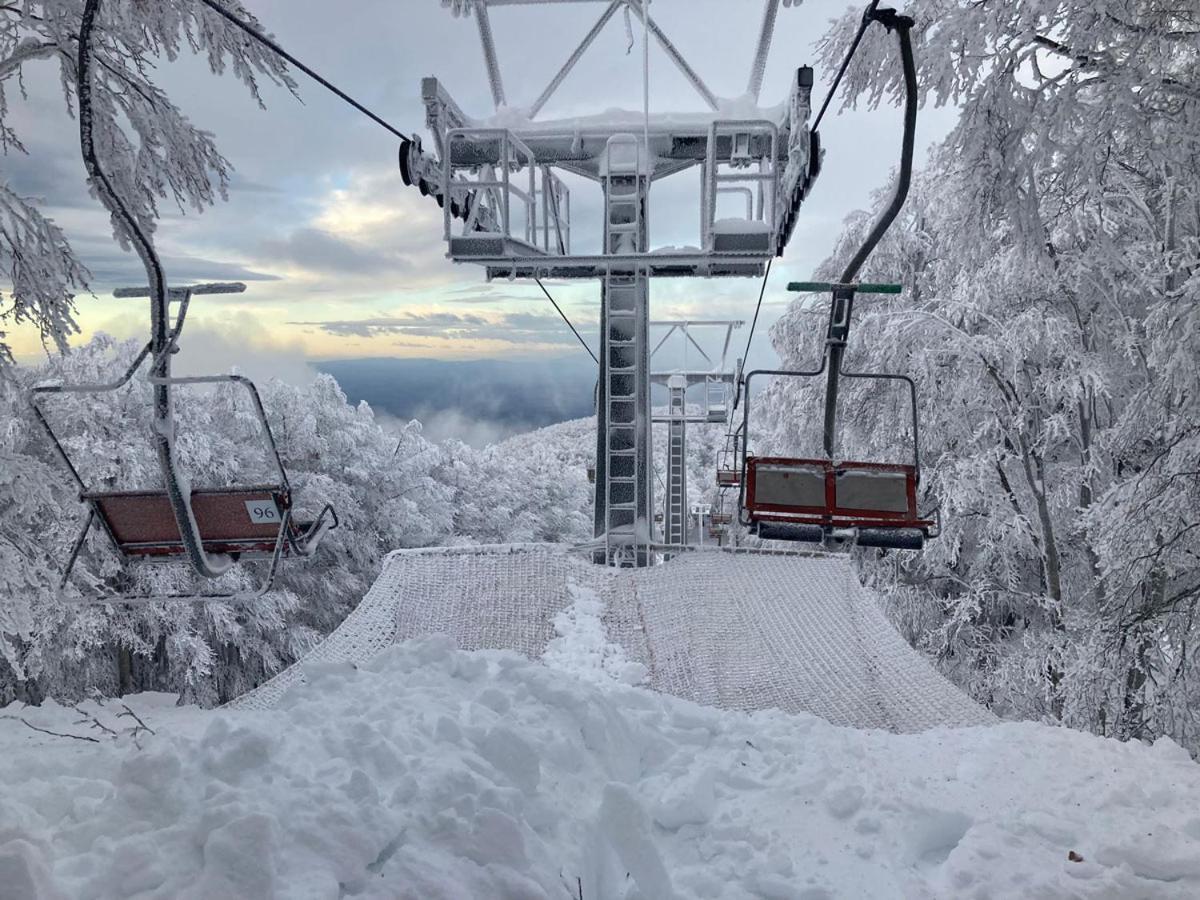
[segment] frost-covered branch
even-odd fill
[[[81,741],[96,743],[101,743],[98,739],[93,737],[56,732],[33,724],[26,719],[22,717],[9,714],[2,714],[0,719],[5,719],[17,721],[34,731],[56,737],[68,738]]]
[[[158,202],[166,198],[181,208],[202,209],[225,196],[232,166],[219,152],[211,135],[195,127],[153,80],[157,67],[186,51],[205,56],[213,73],[231,72],[261,105],[260,83],[263,79],[296,91],[284,63],[207,7],[189,0],[165,0],[153,3],[114,3],[106,7],[97,24],[95,46],[94,128],[106,171],[113,173],[114,187],[143,229],[151,230],[158,216]],[[0,323],[32,323],[49,347],[62,349],[75,330],[73,296],[87,289],[87,273],[60,229],[29,201],[6,186],[0,189],[0,275],[14,287],[7,306],[0,306]],[[0,7],[0,143],[7,152],[24,152],[10,116],[4,90],[29,64],[56,62],[69,115],[73,104],[80,7],[74,0],[34,0]],[[238,2],[228,0],[227,7],[248,22],[256,21]],[[12,361],[0,330],[0,368]],[[128,235],[115,223],[115,236],[124,244]]]

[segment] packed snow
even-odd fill
[[[462,652],[441,636],[390,646],[364,665],[311,665],[274,710],[212,711],[173,706],[169,695],[139,695],[127,701],[146,729],[114,702],[82,706],[87,715],[49,702],[39,708],[7,707],[0,722],[0,881],[5,897],[378,898],[742,898],[1062,896],[1194,897],[1200,894],[1200,768],[1169,739],[1147,747],[1027,722],[901,735],[836,727],[809,715],[721,712],[608,679],[585,678],[501,651]],[[559,638],[588,633],[589,597],[578,595],[572,621],[560,621]],[[560,654],[577,670],[596,657],[593,647]],[[94,739],[53,736],[35,728]]]

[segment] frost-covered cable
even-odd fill
[[[879,0],[873,0],[864,12],[858,31],[841,65],[814,121],[811,130],[816,131],[845,73],[857,50],[878,6]],[[210,0],[203,0],[204,3]]]
[[[535,277],[535,280],[539,287],[567,325],[576,337],[581,345],[597,365],[599,365],[599,360],[595,354],[584,340],[580,334],[539,278]]]
[[[303,72],[315,81],[397,137],[403,140],[409,140],[409,136],[400,131],[385,120],[299,60],[271,38],[250,24],[236,16],[215,0],[198,0],[252,38]]]
[[[742,358],[743,367],[747,360],[757,321],[763,300],[771,269],[773,258],[767,260],[767,264],[760,287],[760,291],[746,345],[746,349]],[[736,409],[740,399],[740,390],[735,393],[734,404],[733,408]]]
[[[649,0],[641,0],[642,7],[643,33],[643,107],[644,117],[643,124],[645,151],[647,155],[647,165],[649,168],[649,108],[650,98],[649,75],[649,17],[648,6]]]

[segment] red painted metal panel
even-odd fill
[[[191,505],[205,550],[216,553],[272,553],[279,534],[280,523],[252,521],[246,502],[273,503],[279,515],[284,512],[288,501],[285,493],[272,486],[229,489],[199,489],[192,492]],[[122,552],[134,556],[167,557],[181,555],[183,551],[181,536],[167,495],[161,491],[85,493],[84,499],[91,502]]]
[[[934,525],[933,521],[920,518],[917,508],[916,489],[916,469],[912,466],[899,464],[842,462],[835,465],[828,460],[749,456],[746,461],[747,465],[745,507],[751,521],[774,521],[818,525],[837,528],[890,527],[927,529]],[[826,502],[824,507],[806,506],[789,506],[757,502],[755,492],[757,466],[762,464],[793,466],[800,468],[822,468],[825,473]],[[870,509],[842,508],[837,505],[836,479],[838,471],[862,471],[903,474],[905,478],[906,497],[908,509],[904,512]]]

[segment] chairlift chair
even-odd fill
[[[763,539],[799,541],[836,545],[846,543],[883,548],[920,550],[939,530],[936,512],[929,516],[918,511],[918,490],[920,479],[919,428],[915,382],[907,375],[888,373],[862,373],[845,370],[842,361],[854,293],[899,293],[899,285],[841,285],[793,283],[789,290],[832,290],[834,296],[825,353],[820,366],[812,371],[756,370],[745,375],[742,430],[745,448],[750,447],[750,383],[754,377],[814,378],[827,375],[824,458],[799,458],[742,454],[741,523]],[[845,461],[834,458],[837,388],[840,377],[903,382],[907,386],[912,417],[913,439],[911,464]]]
[[[141,350],[119,380],[104,384],[42,385],[31,389],[31,407],[80,489],[79,497],[89,510],[61,577],[60,588],[67,583],[92,525],[98,522],[125,563],[191,562],[187,537],[191,532],[210,569],[198,573],[210,578],[226,573],[235,563],[252,560],[269,560],[268,572],[252,597],[261,596],[272,588],[281,559],[312,557],[324,535],[338,524],[336,513],[328,503],[312,522],[301,523],[294,520],[292,489],[256,387],[242,375],[220,375],[171,378],[164,369],[165,360],[152,364],[149,380],[159,390],[182,384],[235,384],[247,390],[276,476],[270,483],[190,489],[183,504],[171,495],[171,482],[180,487],[178,474],[163,467],[167,488],[152,490],[99,490],[87,484],[65,450],[40,404],[47,395],[109,393],[126,385],[148,358],[154,359],[152,340]],[[242,292],[244,284],[201,284],[168,291],[167,302],[179,302],[179,309],[169,333],[165,353],[174,354],[192,295]],[[95,602],[124,602],[166,599],[207,600],[240,598],[244,592],[203,593],[198,592],[145,595],[100,595]],[[150,297],[146,287],[116,290],[115,297]]]
[[[938,535],[938,518],[920,513],[917,503],[920,469],[918,419],[915,382],[906,375],[887,373],[862,373],[845,370],[843,362],[856,294],[900,294],[899,284],[859,284],[857,275],[904,205],[911,181],[917,105],[916,74],[910,35],[913,19],[871,4],[864,16],[863,29],[874,20],[898,35],[905,86],[904,124],[900,167],[894,194],[837,283],[790,283],[789,291],[830,292],[832,297],[825,348],[819,368],[811,371],[756,370],[744,376],[739,385],[743,404],[740,522],[762,538],[838,544],[852,542],[862,546],[901,549],[921,549],[926,539]],[[913,440],[912,465],[845,461],[834,458],[838,389],[841,378],[903,381],[908,387],[912,413]],[[826,378],[823,458],[758,457],[750,453],[751,379],[764,375],[791,378]]]
[[[112,217],[118,236],[132,245],[147,273],[147,287],[117,291],[118,297],[149,297],[150,339],[120,379],[108,384],[46,385],[35,387],[29,398],[34,411],[79,487],[81,500],[88,506],[87,516],[64,569],[61,586],[68,581],[93,522],[99,521],[124,562],[187,561],[202,580],[218,579],[244,559],[270,559],[269,570],[254,596],[270,591],[282,557],[311,557],[327,532],[339,524],[335,511],[327,504],[313,522],[304,525],[292,521],[292,490],[257,390],[249,380],[237,374],[172,378],[171,367],[192,295],[244,292],[244,284],[208,284],[179,289],[169,289],[165,272],[144,222],[131,210],[104,169],[95,138],[93,99],[93,37],[101,0],[87,0],[81,17],[75,73],[80,145],[90,186]],[[129,382],[147,358],[153,395],[152,440],[165,486],[160,490],[114,491],[90,489],[72,463],[38,402],[48,394],[113,392]],[[171,389],[182,384],[237,384],[248,392],[278,477],[270,483],[193,489],[179,469],[175,449],[176,424]],[[91,599],[101,602],[127,602],[143,600],[219,600],[241,598],[248,592],[199,592],[131,595],[109,594]],[[172,324],[171,304],[180,304]]]

